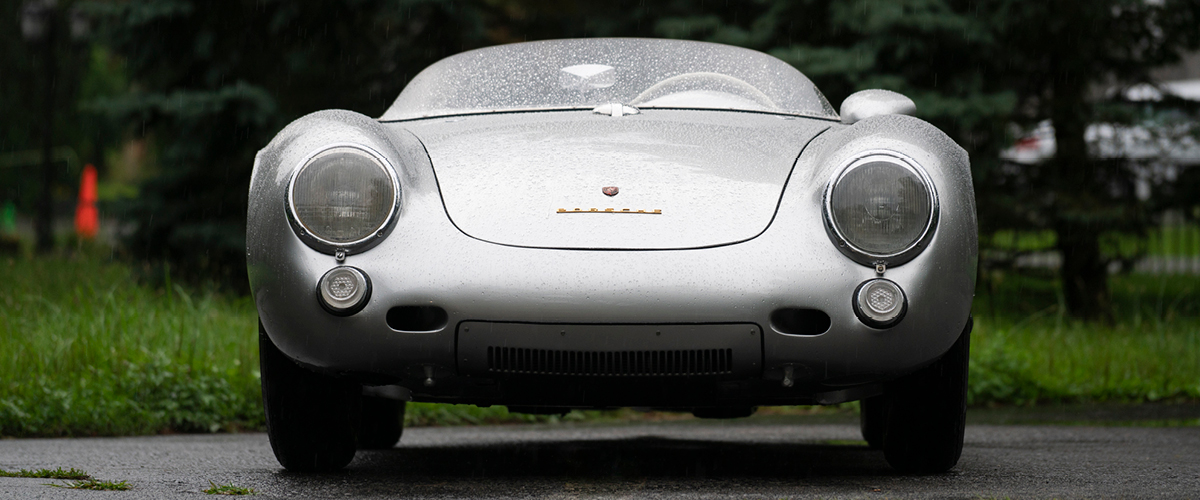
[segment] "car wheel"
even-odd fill
[[[378,450],[392,448],[397,444],[401,437],[403,429],[403,420],[406,403],[402,401],[384,398],[364,396],[362,400],[361,409],[357,431],[357,443],[358,449]]]
[[[863,438],[871,449],[880,449],[883,445],[883,436],[885,431],[887,402],[883,395],[860,400],[860,427]]]
[[[972,322],[969,318],[966,327],[956,342],[944,356],[932,364],[889,385],[885,394],[888,402],[884,429],[883,444],[885,458],[891,466],[901,472],[923,474],[944,472],[954,466],[960,458],[964,435],[970,336]]]
[[[299,366],[286,356],[273,344],[260,323],[260,370],[268,436],[274,453],[281,465],[289,470],[299,472],[323,472],[341,469],[351,461],[355,454],[355,435],[354,428],[361,396],[361,386],[316,373]]]

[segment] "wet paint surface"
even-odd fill
[[[762,232],[771,221],[795,159],[809,140],[831,125],[827,121],[803,119],[786,120],[776,116],[753,113],[651,110],[635,116],[617,118],[584,112],[534,113],[465,117],[451,120],[429,120],[399,124],[419,137],[429,153],[449,216],[462,231],[481,240],[509,245],[550,248],[674,249],[704,247],[747,240]],[[662,210],[663,218],[589,218],[555,216],[558,211],[587,212],[594,207],[598,211]]]

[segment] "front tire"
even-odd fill
[[[967,324],[959,338],[944,356],[932,364],[889,385],[885,390],[886,416],[884,421],[883,444],[885,458],[892,467],[903,473],[927,474],[944,472],[956,465],[961,455],[964,437],[970,338],[973,322],[969,317]]]
[[[870,449],[881,449],[883,445],[883,438],[886,426],[887,400],[883,395],[860,400],[860,429],[863,437]]]
[[[338,470],[349,464],[355,454],[355,425],[359,410],[361,386],[316,373],[298,366],[275,346],[260,323],[259,332],[261,380],[268,435],[273,452],[283,467],[294,472],[326,472]]]
[[[397,444],[401,437],[403,429],[403,424],[406,402],[397,400],[375,397],[363,396],[357,434],[357,449],[378,450],[391,449]]]

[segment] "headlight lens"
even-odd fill
[[[338,246],[352,246],[372,238],[387,225],[397,205],[397,185],[391,169],[386,166],[382,157],[357,147],[349,146],[337,146],[318,152],[302,165],[293,179],[290,194],[290,203],[293,216],[301,228],[322,243]]]
[[[859,158],[846,167],[833,182],[829,192],[827,209],[837,235],[856,252],[872,258],[885,258],[900,255],[917,246],[928,233],[934,220],[936,199],[929,183],[914,162],[888,154],[877,153]]]

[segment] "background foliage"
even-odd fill
[[[1136,196],[1135,177],[1159,158],[1098,157],[1084,138],[1088,125],[1105,123],[1200,135],[1198,103],[1169,98],[1155,102],[1128,102],[1120,90],[1150,80],[1150,71],[1200,47],[1200,3],[1195,0],[1118,0],[1029,2],[1020,0],[747,0],[731,2],[688,0],[590,2],[581,0],[233,0],[218,3],[195,0],[58,1],[61,12],[77,8],[93,21],[90,36],[41,47],[24,42],[18,25],[22,0],[0,1],[0,125],[0,202],[12,202],[23,215],[32,212],[41,180],[36,164],[19,162],[41,146],[45,96],[52,96],[54,146],[72,151],[75,159],[57,162],[53,189],[61,216],[69,216],[81,162],[100,166],[102,211],[113,218],[120,244],[111,251],[86,250],[79,256],[14,257],[0,264],[0,356],[0,435],[83,435],[226,429],[261,426],[252,304],[245,296],[244,232],[248,181],[254,153],[289,121],[318,109],[343,108],[379,117],[412,76],[434,61],[464,50],[525,40],[605,36],[686,38],[737,45],[767,52],[799,68],[816,82],[835,106],[854,91],[881,86],[914,98],[919,116],[946,131],[971,153],[984,249],[970,392],[974,404],[1021,404],[1051,401],[1153,401],[1200,398],[1196,285],[1187,277],[1108,276],[1110,260],[1176,256],[1162,247],[1167,238],[1200,240],[1194,230],[1151,232],[1167,212],[1194,222],[1200,215],[1200,168],[1154,179],[1150,198]],[[1048,161],[1021,166],[1003,161],[1000,153],[1028,129],[1051,120],[1060,154]],[[411,422],[490,422],[525,418],[504,411],[416,405]],[[1064,259],[1058,277],[1006,267],[1022,254],[1055,249]]]
[[[162,0],[117,4],[101,11],[105,20],[104,43],[124,57],[126,74],[139,84],[126,93],[97,101],[94,108],[138,127],[159,145],[158,174],[142,185],[142,195],[123,206],[125,218],[136,223],[126,242],[135,256],[176,262],[176,268],[191,276],[220,277],[223,282],[244,288],[244,246],[246,197],[253,154],[287,122],[309,112],[329,108],[348,108],[379,115],[417,69],[461,45],[456,36],[464,19],[448,3],[339,1],[305,2],[244,2],[222,3]]]
[[[313,2],[156,0],[109,2],[77,0],[63,3],[60,10],[82,9],[95,23],[91,38],[84,41],[61,39],[54,49],[61,84],[51,84],[59,109],[54,133],[88,161],[105,164],[106,153],[134,140],[148,144],[152,174],[142,176],[137,195],[105,208],[123,219],[124,248],[131,256],[175,263],[177,276],[199,276],[244,289],[244,219],[249,172],[254,152],[287,122],[318,109],[343,108],[378,117],[414,74],[441,57],[478,47],[537,39],[604,36],[688,38],[737,45],[768,52],[796,66],[814,80],[835,105],[857,89],[886,88],[905,93],[918,103],[918,115],[945,130],[971,153],[983,233],[1007,229],[1051,231],[1060,256],[1066,305],[1079,317],[1110,320],[1106,269],[1117,255],[1102,246],[1103,232],[1142,237],[1166,209],[1197,216],[1197,174],[1157,186],[1149,202],[1131,188],[1148,159],[1090,157],[1084,133],[1091,123],[1148,124],[1172,109],[1192,136],[1200,136],[1195,103],[1171,99],[1150,105],[1122,103],[1120,88],[1149,80],[1149,70],[1178,60],[1181,53],[1200,47],[1200,3],[1193,0],[1117,0],[1031,3],[1018,0],[749,0],[729,3],[694,0],[592,2],[532,0],[322,0]],[[8,110],[0,152],[34,149],[40,136],[29,125],[39,118],[38,49],[19,40],[19,30],[0,30],[6,74],[0,96]],[[1016,139],[1013,127],[1029,127],[1051,119],[1060,153],[1053,159],[1035,165],[1005,165],[999,153]],[[6,183],[4,196],[30,208],[34,175]],[[18,20],[19,3],[5,2],[2,14]],[[70,168],[60,171],[60,191],[69,194]],[[4,169],[0,176],[15,177],[16,169]]]

